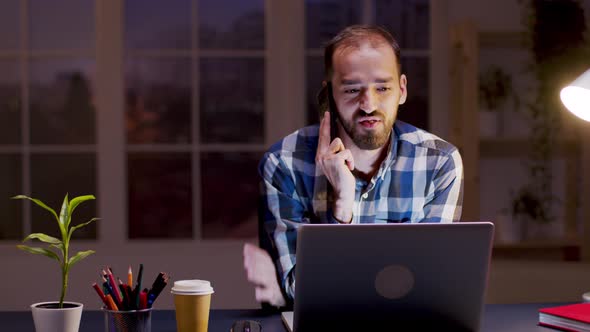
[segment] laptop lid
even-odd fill
[[[338,330],[343,331],[391,330],[400,328],[426,330],[475,331],[479,329],[487,281],[493,234],[493,224],[489,222],[461,222],[449,224],[406,224],[302,225],[299,229],[297,245],[296,284],[292,330],[296,332]]]

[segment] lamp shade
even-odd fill
[[[590,68],[570,84],[561,90],[560,97],[562,102],[571,113],[586,121],[590,121]]]

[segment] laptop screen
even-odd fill
[[[374,326],[393,324],[397,327],[438,329],[451,328],[456,331],[478,329],[483,306],[493,235],[493,224],[488,222],[460,223],[448,224],[384,224],[338,225],[304,225],[299,229],[297,245],[296,283],[293,322],[295,331],[354,329],[368,330]]]

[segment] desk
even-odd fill
[[[516,332],[555,331],[550,329],[537,326],[538,314],[537,310],[542,307],[557,305],[555,304],[494,304],[485,306],[481,332],[495,332],[499,331]],[[266,315],[260,310],[213,310],[210,317],[209,332],[228,332],[234,320],[247,319],[253,319],[262,323],[264,332],[282,332],[286,331],[282,323],[280,315]],[[10,332],[34,332],[34,327],[31,312],[0,312],[0,330]],[[176,331],[174,311],[170,310],[155,310],[152,315],[152,332],[172,332]],[[83,311],[80,332],[102,332],[104,328],[104,320],[103,313],[99,311]]]

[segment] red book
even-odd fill
[[[539,309],[539,325],[559,329],[565,331],[570,331],[574,332],[581,331],[590,331],[590,303],[579,303],[577,304],[566,305]]]

